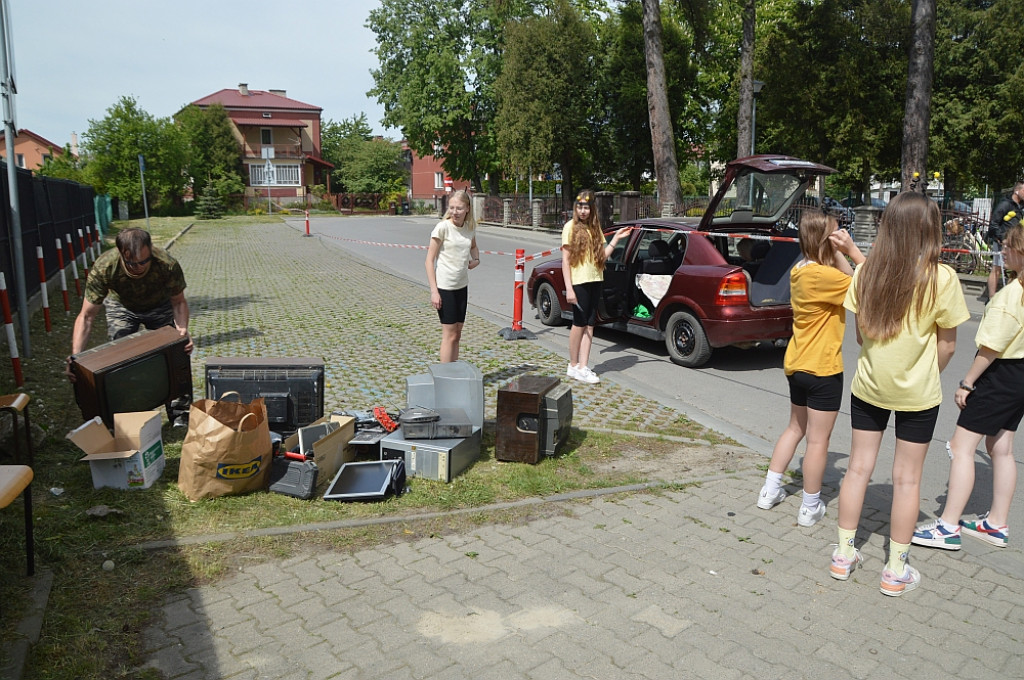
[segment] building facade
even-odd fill
[[[46,159],[64,155],[64,148],[27,129],[20,129],[15,137],[14,145],[15,163],[17,167],[34,171],[41,167]],[[5,161],[7,154],[5,133],[0,130],[0,155]]]
[[[321,183],[330,191],[330,172],[334,166],[321,157],[321,120],[322,108],[289,98],[284,90],[251,90],[244,82],[235,89],[224,89],[191,103],[203,110],[216,103],[224,107],[233,125],[236,138],[242,148],[243,172],[247,199],[270,198],[284,204],[311,201],[310,188]]]

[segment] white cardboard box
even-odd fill
[[[123,489],[148,489],[162,474],[165,462],[161,431],[162,413],[159,409],[145,412],[121,413],[114,415],[114,435],[112,436],[98,416],[68,433],[66,437],[87,454],[80,460],[89,462],[95,488],[109,487]]]

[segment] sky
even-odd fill
[[[376,0],[331,0],[321,3],[272,2],[265,0],[176,0],[170,3],[147,0],[9,0],[16,81],[17,128],[28,129],[61,146],[71,141],[72,131],[81,139],[91,120],[101,120],[123,95],[135,97],[140,108],[157,118],[170,117],[188,103],[243,82],[255,90],[284,89],[288,97],[323,108],[322,118],[338,121],[363,113],[374,132],[398,140],[400,132],[382,127],[383,108],[365,94],[374,85],[370,70],[377,67],[374,35],[365,25],[370,10],[380,5]]]

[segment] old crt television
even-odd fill
[[[155,330],[137,332],[72,356],[71,370],[75,376],[74,389],[76,400],[86,421],[99,415],[108,428],[113,427],[113,414],[150,410],[182,397],[192,399],[192,378],[190,358],[184,349],[189,340],[172,327],[165,327]]]
[[[269,428],[280,434],[289,435],[324,416],[325,369],[323,360],[308,357],[258,358],[238,357],[209,357],[206,362],[205,374],[206,398],[219,399],[227,392],[238,392],[243,402],[249,402],[261,396],[266,404]]]

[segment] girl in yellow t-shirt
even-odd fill
[[[865,258],[846,230],[840,230],[835,218],[820,211],[806,211],[800,220],[799,235],[803,258],[790,273],[793,334],[786,351],[784,369],[789,385],[791,404],[790,422],[775,445],[764,485],[759,494],[756,506],[767,510],[784,500],[786,492],[781,489],[783,475],[795,454],[797,446],[806,437],[806,450],[802,466],[803,498],[796,520],[800,526],[811,527],[824,517],[826,510],[820,496],[831,434],[841,405],[843,390],[842,342],[845,331],[845,310],[843,305],[853,272],[847,256],[858,266]]]
[[[590,384],[598,383],[600,379],[588,366],[606,258],[614,251],[619,240],[629,234],[629,226],[618,230],[607,245],[596,214],[595,195],[592,190],[582,190],[574,201],[573,218],[564,225],[562,233],[562,269],[566,300],[573,310],[573,319],[569,341],[569,362],[566,373],[568,377]]]
[[[919,586],[921,575],[906,561],[920,507],[920,486],[924,461],[933,433],[942,397],[938,375],[954,354],[957,326],[970,318],[956,272],[938,261],[941,249],[941,218],[938,204],[919,192],[906,191],[893,198],[881,216],[877,237],[866,263],[856,269],[844,307],[856,316],[858,341],[862,345],[851,389],[852,442],[848,467],[839,493],[838,546],[832,557],[830,575],[844,581],[863,558],[853,545],[866,494],[891,412],[895,411],[896,446],[894,455],[889,558],[881,573],[880,592],[896,597]]]
[[[912,539],[914,544],[951,550],[961,550],[961,531],[998,547],[1006,547],[1008,542],[1008,516],[1016,484],[1017,472],[1013,449],[1014,435],[1024,415],[1024,313],[1024,289],[1021,284],[1021,275],[1024,270],[1024,228],[1018,225],[1009,228],[1004,238],[1002,251],[1008,268],[1018,273],[1018,277],[995,294],[988,304],[976,335],[977,355],[955,394],[956,405],[962,410],[954,434],[949,444],[952,460],[945,508],[940,518],[918,527]],[[984,436],[992,467],[992,502],[989,511],[975,520],[965,521],[960,518],[973,490],[975,477],[975,450]]]

